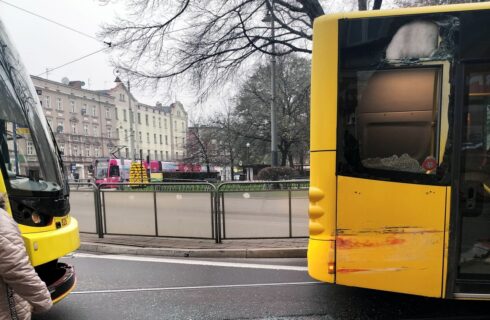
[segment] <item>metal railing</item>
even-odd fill
[[[309,180],[293,180],[291,181],[253,182],[228,182],[217,185],[205,182],[171,182],[138,184],[124,183],[109,183],[96,186],[91,183],[70,183],[71,195],[71,214],[78,219],[81,232],[97,233],[101,239],[105,234],[118,235],[136,235],[184,238],[214,239],[218,243],[225,239],[252,239],[308,237],[308,231],[308,200],[307,193]]]

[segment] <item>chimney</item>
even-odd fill
[[[82,88],[85,84],[85,82],[81,81],[69,81],[69,84],[68,85],[75,88],[79,89],[83,89]]]

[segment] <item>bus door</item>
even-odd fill
[[[439,183],[438,176],[443,170],[443,156],[447,141],[449,84],[447,73],[447,65],[442,62],[437,65],[410,67],[394,67],[382,70],[345,70],[342,76],[339,100],[339,125],[337,197],[336,283],[353,286],[436,297],[443,297],[443,287],[446,217],[450,188]]]
[[[455,293],[463,297],[467,294],[485,294],[490,295],[490,63],[467,65],[464,69],[465,87],[462,118],[462,132],[460,154],[461,161],[460,166],[459,193],[456,197],[460,199],[457,207],[459,231],[459,252],[457,262],[457,271]]]

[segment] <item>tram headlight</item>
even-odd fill
[[[35,212],[32,212],[31,217],[32,221],[36,224],[40,224],[42,221],[42,219],[40,215]]]

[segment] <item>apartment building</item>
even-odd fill
[[[110,90],[100,91],[114,97],[115,109],[115,114],[117,123],[115,134],[118,139],[117,147],[119,157],[140,159],[140,158],[153,160],[168,161],[177,161],[182,160],[185,156],[186,136],[188,116],[183,106],[180,102],[171,103],[168,107],[158,103],[154,106],[141,103],[134,97],[128,89],[129,83],[124,83],[118,78],[115,79],[116,86]]]
[[[115,115],[115,98],[103,92],[83,89],[84,83],[80,81],[69,81],[65,77],[61,83],[35,76],[31,76],[43,108],[47,120],[54,133],[58,146],[62,152],[67,174],[73,174],[81,179],[89,178],[94,158],[109,157],[112,149],[118,144],[118,139],[115,133],[117,122]]]

